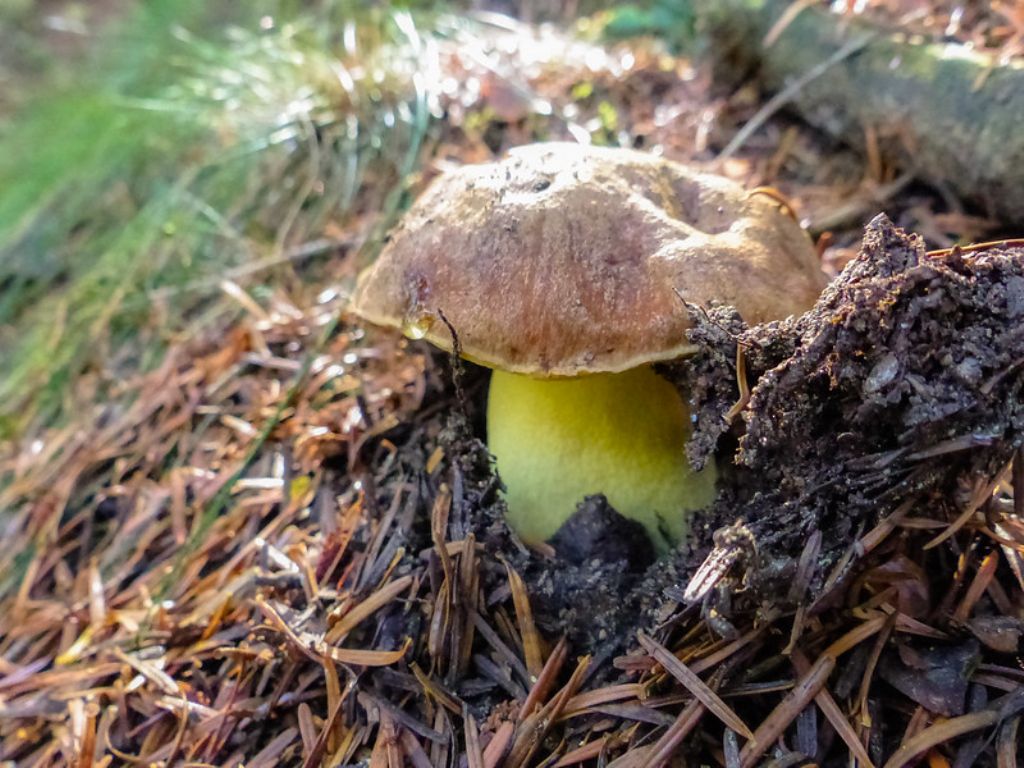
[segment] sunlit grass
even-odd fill
[[[342,226],[355,212],[394,212],[404,176],[416,168],[432,114],[431,69],[437,62],[431,39],[406,11],[369,9],[362,3],[332,0],[309,9],[281,0],[229,11],[235,4],[158,0],[136,9],[98,44],[99,53],[82,73],[55,77],[66,86],[31,102],[0,131],[0,437],[60,419],[77,397],[75,384],[88,374],[91,397],[100,401],[120,374],[157,361],[164,340],[197,320],[199,307],[206,323],[233,310],[229,301],[216,301],[217,276],[236,266],[285,254],[288,248],[319,237],[329,221]]]

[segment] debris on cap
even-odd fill
[[[735,306],[751,325],[800,313],[811,306],[825,283],[812,242],[784,207],[771,196],[747,192],[737,184],[646,153],[565,143],[541,143],[518,148],[496,163],[465,166],[436,180],[411,209],[374,265],[362,275],[354,300],[354,312],[372,323],[393,327],[451,350],[451,332],[438,318],[442,312],[455,330],[464,356],[487,366],[542,377],[623,371],[646,363],[678,357],[692,349],[685,332],[691,326],[684,301],[705,306],[714,300]]]

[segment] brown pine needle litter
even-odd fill
[[[575,568],[518,546],[501,523],[496,480],[473,431],[481,406],[481,373],[350,321],[336,295],[311,303],[280,290],[225,333],[180,342],[157,370],[124,382],[128,397],[0,453],[2,525],[0,559],[0,765],[451,766],[525,766],[792,765],[1022,765],[1020,720],[1024,713],[1024,500],[1013,488],[1024,477],[1019,324],[995,324],[1022,299],[1021,251],[988,248],[975,261],[956,251],[926,258],[884,222],[869,232],[869,252],[816,316],[767,338],[714,311],[702,332],[708,371],[725,372],[704,384],[701,438],[727,456],[742,448],[736,479],[684,557],[607,585],[608,570]],[[671,154],[707,160],[729,137],[706,125],[728,109],[708,96],[699,73],[664,55],[639,52],[625,69],[591,74],[598,94],[581,108],[614,103],[625,139],[643,135]],[[773,121],[764,129],[775,145],[748,147],[729,169],[747,182],[765,183],[766,168],[807,164],[785,191],[799,202],[846,199],[841,162],[818,174],[813,139]],[[949,360],[883,359],[901,343],[897,325],[874,349],[842,335],[875,310],[881,323],[942,316],[958,341]],[[562,110],[583,74],[523,78]],[[467,129],[437,151],[469,161],[490,155],[484,137]],[[526,106],[508,116],[504,145],[534,138]],[[920,362],[950,373],[938,396],[914,367]],[[337,281],[352,280],[357,264],[353,253],[338,259]],[[663,103],[692,103],[671,115],[646,109],[656,92]],[[892,264],[908,252],[918,254],[885,277],[865,265]],[[998,328],[1000,356],[978,346]],[[989,292],[971,304],[971,290],[981,283]],[[924,407],[941,400],[940,417]]]
[[[1017,568],[1024,541],[1010,482],[1017,475],[1013,461],[948,504],[928,492],[923,481],[819,574],[821,534],[796,554],[792,594],[815,593],[815,601],[779,599],[775,608],[735,586],[733,612],[716,617],[720,603],[677,603],[685,582],[658,599],[657,616],[626,633],[616,659],[582,656],[532,594],[520,569],[559,568],[511,547],[492,514],[494,488],[459,420],[446,423],[445,412],[462,413],[442,362],[391,336],[367,334],[343,321],[297,383],[283,366],[266,365],[299,339],[315,344],[311,318],[281,311],[162,368],[139,384],[153,401],[114,416],[94,442],[67,435],[61,450],[45,447],[46,462],[22,462],[4,504],[21,494],[26,533],[37,551],[4,596],[0,680],[0,749],[19,765],[144,763],[345,765],[367,758],[370,765],[655,766],[688,756],[723,766],[844,761],[895,768],[925,757],[954,765],[965,748],[1003,766],[1017,765],[1024,674],[1018,654],[1024,604]],[[177,554],[270,421],[276,425],[187,560]],[[47,515],[69,493],[86,493],[81,511]],[[5,574],[17,569],[17,547],[7,547]],[[931,549],[940,525],[953,530]],[[249,353],[256,332],[264,356]],[[40,484],[30,504],[25,489]]]

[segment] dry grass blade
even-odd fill
[[[475,637],[474,618],[477,612],[480,595],[480,585],[479,562],[476,552],[476,536],[471,533],[464,539],[458,565],[459,577],[459,588],[455,598],[459,617],[458,630],[459,644],[453,644],[451,649],[452,661],[449,672],[451,678],[464,678],[470,665]]]
[[[393,651],[338,648],[326,642],[324,638],[306,632],[296,633],[266,601],[258,598],[256,605],[260,610],[291,642],[294,646],[311,660],[320,664],[325,657],[337,663],[357,666],[380,667],[393,665],[404,657],[412,645],[412,638],[406,638],[401,648]]]
[[[881,521],[857,542],[864,553],[869,553],[873,551],[896,529],[918,502],[917,497],[912,497],[904,502]]]
[[[652,768],[666,764],[686,736],[696,727],[705,711],[705,706],[698,699],[685,707],[676,720],[653,747],[648,757]]]
[[[1011,477],[1011,483],[1014,491],[1013,500],[1013,512],[1015,517],[1019,520],[1024,519],[1024,448],[1019,447],[1016,451],[1012,460]]]
[[[834,659],[852,649],[865,640],[873,636],[883,629],[888,620],[888,616],[879,616],[864,622],[846,633],[832,643],[825,649],[824,654]]]
[[[683,594],[683,601],[689,604],[695,603],[704,598],[725,575],[740,558],[741,553],[737,547],[728,545],[724,546],[715,546],[689,580]]]
[[[299,730],[295,727],[288,727],[274,738],[270,743],[254,756],[249,765],[253,768],[275,768],[281,761],[283,752],[295,741]]]
[[[654,745],[634,749],[609,763],[608,768],[660,768],[670,759],[686,736],[696,727],[706,709],[699,700],[693,699],[680,713],[672,724]]]
[[[1001,549],[1005,556],[1011,571],[1014,575],[1021,590],[1024,590],[1024,558],[1020,550],[1020,546],[1019,542],[1007,543],[1013,540],[1009,536],[1005,526],[997,523],[994,527],[995,533],[1001,537]]]
[[[517,673],[525,685],[531,685],[531,676],[521,658],[517,655],[503,642],[494,629],[490,626],[479,612],[474,612],[471,617],[474,627],[498,655],[501,660],[508,664],[510,668]]]
[[[994,578],[999,561],[998,549],[985,556],[963,598],[953,614],[955,620],[962,623],[968,619],[974,610],[978,601],[987,590]]]
[[[835,658],[824,655],[818,659],[787,696],[755,731],[752,739],[741,749],[740,762],[742,768],[752,768],[761,756],[815,697],[825,684],[835,665]]]
[[[752,628],[740,637],[708,655],[693,661],[689,666],[692,672],[699,674],[703,672],[714,668],[762,635],[775,622],[779,615],[778,610],[770,609],[764,612],[763,623]]]
[[[335,624],[328,630],[324,638],[327,642],[332,644],[340,642],[363,621],[393,601],[413,584],[413,576],[404,576],[393,581],[373,593],[350,610]]]
[[[574,749],[564,755],[556,762],[550,768],[564,768],[591,760],[597,759],[606,748],[611,737],[604,736]]]
[[[468,768],[485,768],[486,764],[484,756],[481,747],[479,733],[476,721],[472,715],[465,711],[463,714],[463,720],[465,724],[465,743]]]
[[[388,700],[375,696],[365,691],[359,691],[357,695],[358,700],[365,710],[372,712],[377,710],[386,711],[393,720],[404,729],[436,744],[447,743],[448,736],[437,729],[428,726]],[[435,721],[444,720],[448,715],[447,709],[440,707],[431,707],[435,714]]]
[[[317,740],[316,726],[313,719],[312,711],[307,702],[303,702],[297,709],[297,717],[300,734],[303,744],[303,757],[304,761],[308,759],[314,748]]]
[[[69,707],[72,717],[72,730],[78,756],[77,768],[90,768],[94,763],[94,754],[96,746],[96,731],[98,711],[98,707],[94,701],[87,702],[77,699],[69,703]]]
[[[934,548],[954,535],[968,522],[978,509],[990,499],[1000,481],[998,477],[989,482],[979,480],[970,499],[961,514],[940,534],[924,545],[925,550]]]
[[[516,613],[522,641],[526,665],[531,677],[535,679],[539,676],[544,665],[543,650],[543,641],[535,625],[527,589],[520,575],[510,564],[506,563],[506,568]]]
[[[822,690],[835,666],[837,657],[881,630],[886,621],[885,616],[865,622],[835,641],[822,653],[814,664],[800,679],[794,688],[755,731],[753,739],[741,749],[741,765],[745,768],[752,768],[760,757],[815,697]]]
[[[637,634],[641,645],[677,680],[698,700],[727,726],[749,740],[754,739],[754,734],[726,703],[670,651],[642,632]]]
[[[968,733],[990,727],[1024,710],[1024,687],[997,700],[983,710],[942,721],[926,728],[907,739],[885,764],[883,768],[903,768],[934,747],[956,739]]]
[[[864,746],[848,720],[833,697],[826,688],[822,688],[814,697],[815,703],[825,716],[862,768],[875,768]],[[798,649],[794,649],[792,656],[796,669],[801,676],[807,675],[810,671],[810,664]]]
[[[399,737],[404,752],[412,764],[413,768],[433,768],[429,756],[423,748],[419,741],[408,731],[403,728],[400,732]]]
[[[519,710],[517,719],[521,722],[533,714],[534,710],[545,701],[568,657],[568,641],[563,637],[555,647],[541,670],[540,674],[536,676],[535,682]]]
[[[113,648],[113,655],[143,676],[168,695],[180,697],[182,695],[176,682],[165,672],[153,664],[146,662],[126,653],[119,648]]]
[[[893,614],[877,638],[865,665],[858,697],[858,709],[864,725],[870,725],[869,704],[868,699],[874,675],[878,662],[896,624],[897,615]]]
[[[517,729],[515,739],[509,752],[506,764],[509,768],[527,768],[535,752],[541,745],[571,697],[576,694],[583,681],[592,659],[588,656],[580,659],[568,682],[548,703],[522,720]]]
[[[1018,768],[1017,753],[1019,746],[1018,733],[1022,717],[1018,716],[1006,722],[1001,726],[997,742],[996,754],[997,762],[997,768]]]
[[[451,510],[452,495],[448,485],[443,483],[440,487],[432,508],[431,519],[431,537],[441,561],[445,580],[450,586],[453,582],[453,567],[451,557],[446,546],[449,514]]]
[[[561,718],[569,718],[593,706],[631,699],[639,699],[643,696],[646,689],[644,685],[637,683],[626,683],[584,692],[575,696],[567,702]]]
[[[750,389],[746,374],[745,351],[741,344],[737,346],[735,365],[737,385],[739,392],[739,398],[723,416],[724,421],[731,424],[747,405],[750,399]]]
[[[388,751],[388,747],[387,743],[389,738],[388,727],[382,719],[381,725],[377,732],[377,736],[370,756],[368,768],[393,768]]]
[[[484,765],[488,768],[496,768],[500,765],[506,754],[511,746],[515,730],[514,724],[510,721],[505,720],[498,728],[483,753]]]
[[[465,703],[459,700],[450,692],[445,690],[443,686],[424,672],[417,664],[413,663],[409,667],[422,687],[425,693],[440,704],[446,709],[454,714],[459,715],[466,709]]]
[[[343,691],[336,664],[326,656],[322,661],[327,702],[327,712],[335,712],[340,708],[348,693],[347,689]],[[337,750],[341,728],[336,724],[327,732],[327,748],[332,753]]]

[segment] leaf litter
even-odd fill
[[[906,766],[923,757],[932,765],[1017,764],[1024,675],[1020,660],[1024,526],[1013,488],[1021,469],[1020,392],[1024,354],[1014,320],[1023,302],[1020,251],[1012,247],[925,255],[922,243],[880,220],[870,226],[863,250],[810,314],[787,322],[748,330],[725,308],[710,309],[694,336],[705,352],[688,375],[701,408],[693,455],[737,455],[718,502],[685,553],[653,566],[633,547],[598,547],[596,557],[564,563],[520,546],[503,524],[496,476],[479,437],[485,372],[350,321],[338,292],[312,302],[282,290],[259,303],[240,285],[237,294],[251,308],[240,323],[175,345],[158,369],[123,382],[138,398],[97,407],[62,429],[40,434],[4,455],[0,506],[16,511],[4,524],[0,649],[0,758],[18,765],[152,763],[287,765],[650,766],[681,759],[722,766],[823,764]],[[556,120],[538,122],[536,105],[454,124],[437,149],[440,157],[479,159],[498,148],[575,126],[618,140],[616,129],[709,165],[744,103],[715,97],[683,63],[639,52],[626,71],[537,75],[521,81],[555,105]],[[829,186],[839,196],[838,171],[801,162],[816,139],[780,117],[724,169],[750,182],[776,181],[798,202]],[[900,221],[934,226],[935,199],[917,189],[894,212]],[[667,90],[696,96],[673,116],[644,113]],[[332,280],[352,280],[353,254],[338,260]],[[837,233],[837,250],[856,242],[856,223]],[[620,125],[599,117],[600,99],[613,103]],[[598,497],[582,524],[609,514]]]

